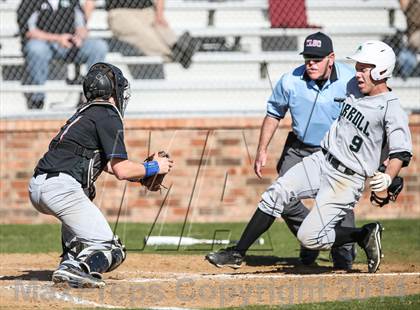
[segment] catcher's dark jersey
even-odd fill
[[[90,150],[96,150],[100,156],[99,163],[95,163],[96,169],[99,169],[99,173],[103,170],[107,163],[112,158],[119,158],[126,159],[128,158],[124,142],[123,124],[120,116],[115,106],[105,103],[97,103],[93,102],[89,106],[82,109],[71,117],[52,141],[49,149],[39,161],[36,170],[44,172],[63,172],[72,176],[81,184],[86,186],[86,158],[66,149],[53,147],[55,144],[59,143],[74,145]]]
[[[106,9],[108,10],[118,8],[129,8],[142,9],[153,6],[153,1],[151,0],[106,0]]]

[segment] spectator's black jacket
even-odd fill
[[[39,13],[36,17],[36,22],[37,28],[46,32],[55,33],[75,33],[75,8],[80,9],[80,5],[78,0],[60,0],[59,5],[57,10],[53,10],[48,0],[22,0],[17,11],[17,20],[19,27],[19,32],[23,42],[26,41],[25,36],[26,32],[29,30],[28,25],[28,21],[34,13]]]
[[[154,6],[153,5],[153,1],[151,0],[106,0],[106,9],[108,10],[118,8],[131,8],[142,9],[150,7]]]

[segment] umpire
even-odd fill
[[[76,287],[103,287],[105,283],[100,274],[113,270],[123,262],[126,256],[124,247],[112,231],[104,216],[91,200],[95,197],[94,182],[103,170],[113,175],[120,180],[131,180],[169,172],[173,162],[165,157],[155,157],[152,161],[141,164],[129,160],[124,142],[123,115],[129,99],[129,83],[118,67],[105,63],[96,63],[90,69],[83,83],[83,91],[88,101],[65,123],[49,145],[49,149],[39,161],[29,185],[30,201],[39,212],[52,215],[61,221],[63,253],[61,263],[52,276],[53,283],[65,282]]]
[[[320,142],[332,123],[339,115],[341,104],[345,97],[348,81],[354,77],[354,71],[348,66],[335,62],[332,40],[324,33],[318,32],[308,36],[304,42],[304,49],[302,53],[305,63],[292,71],[283,75],[277,84],[267,104],[267,113],[262,124],[254,168],[258,177],[262,178],[262,169],[265,165],[268,155],[267,148],[278,126],[280,120],[284,118],[286,112],[290,111],[292,122],[292,130],[288,135],[281,157],[277,165],[277,170],[280,176],[297,163],[301,162],[304,157],[320,150]],[[209,262],[219,267],[224,265],[239,267],[242,262],[246,252],[256,239],[261,235],[273,224],[275,217],[257,209],[235,247],[208,254],[206,258]],[[310,211],[298,200],[283,211],[282,216],[289,228],[295,236],[301,224]],[[332,257],[335,268],[349,270],[355,257],[354,244],[349,244],[331,250]],[[300,251],[300,261],[307,266],[314,263],[320,251],[306,249],[302,247]],[[354,227],[354,214],[351,210],[346,216],[341,224],[343,226]]]

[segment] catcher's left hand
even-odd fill
[[[404,185],[404,182],[402,177],[396,176],[392,181],[390,185],[387,190],[387,196],[385,197],[381,197],[377,195],[373,190],[371,193],[370,200],[372,204],[377,206],[382,207],[387,204],[391,201],[396,201],[396,200]]]
[[[144,163],[145,162],[157,161],[159,166],[159,170],[156,174],[145,177],[140,179],[140,183],[144,186],[150,191],[157,191],[161,189],[163,180],[166,174],[169,172],[173,162],[170,158],[169,154],[163,151],[160,151],[157,156],[160,158],[156,158],[155,153],[145,159]]]

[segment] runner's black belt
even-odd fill
[[[347,175],[354,175],[355,173],[354,171],[348,168],[344,165],[336,158],[330,153],[327,150],[323,149],[322,150],[322,151],[325,155],[326,160],[337,170]]]

